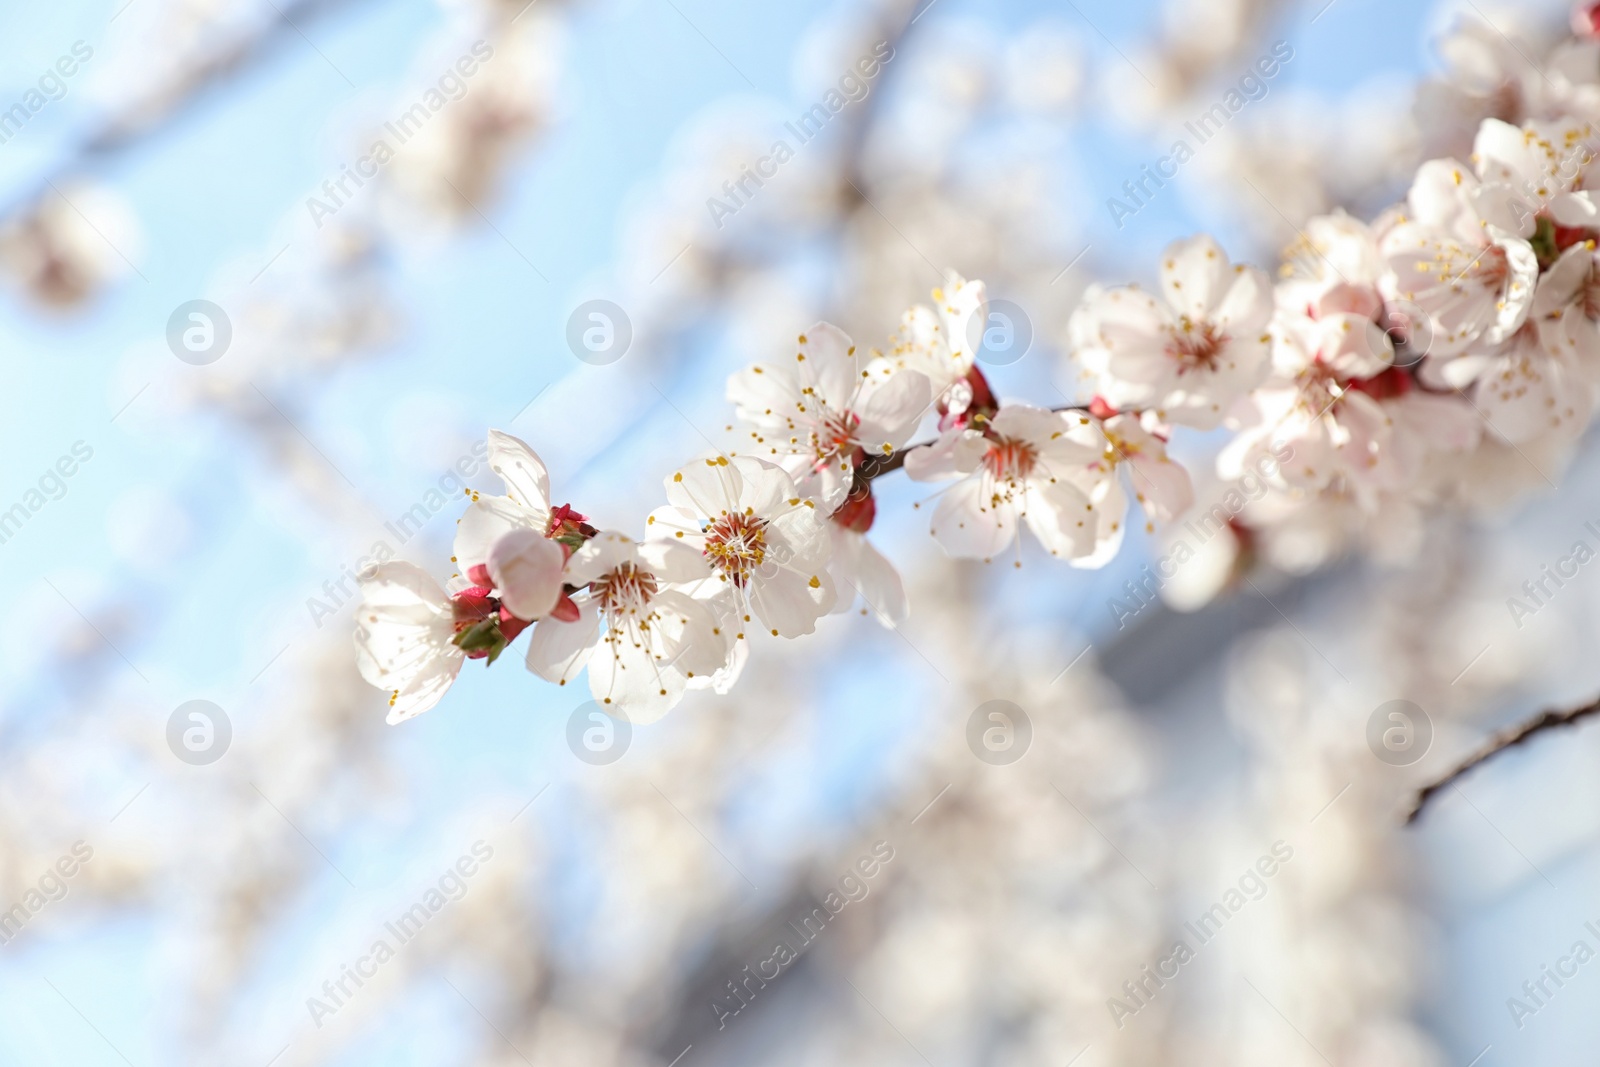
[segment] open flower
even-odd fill
[[[565,545],[569,550],[577,547],[595,531],[568,505],[551,507],[548,471],[540,458],[522,440],[498,430],[488,431],[488,462],[507,487],[505,496],[488,496],[469,491],[472,502],[458,524],[453,559],[469,578],[473,567],[488,563],[490,550],[501,537],[513,529],[526,529]]]
[[[647,537],[678,541],[696,550],[710,566],[710,576],[693,587],[694,596],[712,601],[713,610],[728,612],[736,629],[735,638],[744,638],[744,625],[756,619],[775,636],[794,637],[814,631],[817,620],[834,606],[835,588],[828,570],[829,534],[813,500],[801,497],[790,476],[779,467],[754,458],[712,455],[675,472],[665,482],[669,505],[655,510],[647,521]]]
[[[355,640],[359,672],[371,685],[390,691],[388,724],[397,724],[433,708],[450,688],[467,658],[494,659],[530,622],[517,616],[488,587],[460,583],[450,594],[422,569],[403,561],[384,562],[361,577],[362,601],[356,616]]]
[[[1073,559],[1093,553],[1097,521],[1088,498],[1076,482],[1085,465],[1099,458],[1102,451],[1087,433],[1088,421],[1073,413],[1059,413],[1024,405],[1009,405],[976,426],[950,428],[932,445],[906,453],[906,473],[915,481],[961,480],[942,493],[932,521],[931,533],[951,556],[990,560],[1010,545],[1024,522],[1051,554]]]
[[[1096,376],[1095,391],[1117,410],[1154,410],[1160,419],[1204,429],[1217,427],[1231,403],[1261,381],[1268,369],[1269,341],[1266,329],[1272,313],[1272,289],[1265,275],[1254,268],[1231,264],[1214,239],[1204,235],[1171,244],[1163,257],[1160,299],[1131,286],[1107,290],[1092,298],[1073,325],[1072,334],[1087,345],[1079,353],[1085,367]]]
[[[943,397],[952,385],[963,380],[973,366],[976,356],[969,333],[975,316],[981,321],[987,298],[984,283],[978,280],[968,281],[952,271],[945,286],[933,291],[934,308],[916,304],[904,313],[898,330],[891,339],[891,348],[885,357],[896,367],[922,373],[930,381],[934,398]]]
[[[434,707],[453,684],[466,655],[453,641],[458,629],[451,598],[439,584],[423,570],[407,562],[385,562],[361,579],[362,602],[356,616],[355,638],[358,667],[363,678],[376,687],[391,691],[387,721],[391,726]]]
[[[794,358],[755,365],[729,378],[728,398],[737,405],[739,418],[754,428],[750,434],[762,455],[792,474],[801,493],[815,494],[819,504],[829,512],[843,504],[851,486],[855,462],[861,454],[888,456],[907,441],[930,404],[928,377],[918,371],[897,369],[882,358],[864,359],[846,334],[833,325],[821,321],[799,336]]]
[[[1391,447],[1392,418],[1379,399],[1409,386],[1409,376],[1393,371],[1393,343],[1374,319],[1384,313],[1381,298],[1370,286],[1339,283],[1318,292],[1280,291],[1280,308],[1274,324],[1273,368],[1269,378],[1235,409],[1241,430],[1223,451],[1221,465],[1231,480],[1250,468],[1266,469],[1269,457],[1292,453],[1292,463],[1272,467],[1284,485],[1318,492],[1336,481],[1353,492],[1395,487],[1400,475]]]
[[[423,570],[407,562],[385,562],[361,576],[362,602],[356,616],[355,637],[361,674],[371,684],[391,691],[389,724],[401,722],[434,707],[450,687],[465,659],[483,659],[492,664],[511,642],[532,622],[561,609],[563,568],[567,553],[561,544],[519,525],[506,531],[485,553],[485,561],[468,567],[467,578],[453,578],[449,593]]]
[[[548,616],[534,627],[527,652],[527,668],[545,679],[563,685],[587,666],[591,693],[598,702],[622,709],[634,723],[655,721],[676,705],[695,678],[710,678],[728,665],[731,642],[706,603],[694,599],[682,590],[711,576],[706,561],[690,547],[673,540],[652,540],[639,545],[625,535],[610,531],[597,534],[567,560],[564,581],[579,590],[572,596],[579,613],[571,622]]]
[[[1590,124],[1571,119],[1546,122],[1531,121],[1520,127],[1491,117],[1483,122],[1475,138],[1473,157],[1480,183],[1470,194],[1473,207],[1485,223],[1526,239],[1535,237],[1541,219],[1548,219],[1553,226],[1573,228],[1600,226],[1600,202],[1582,185],[1594,157],[1595,130]]]
[[[1475,176],[1453,160],[1433,160],[1420,167],[1407,200],[1413,217],[1389,230],[1379,243],[1394,273],[1384,295],[1409,300],[1429,317],[1432,331],[1431,359],[1451,386],[1462,388],[1471,382],[1469,367],[1456,365],[1454,359],[1471,346],[1497,345],[1509,339],[1528,317],[1540,264],[1531,245],[1516,232],[1502,229],[1479,215],[1480,187]]]
[[[1101,443],[1101,454],[1086,464],[1077,477],[1096,514],[1094,552],[1068,560],[1075,567],[1091,569],[1103,566],[1117,555],[1125,535],[1129,487],[1148,517],[1147,529],[1153,529],[1152,522],[1168,522],[1189,508],[1195,497],[1188,470],[1167,456],[1166,443],[1153,419],[1126,412],[1116,413],[1097,404],[1090,409],[1094,414],[1065,413],[1069,421],[1076,419],[1083,429],[1074,436],[1088,443]]]

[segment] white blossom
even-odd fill
[[[1480,184],[1471,193],[1472,206],[1486,224],[1528,239],[1535,235],[1541,215],[1560,226],[1582,227],[1600,224],[1600,204],[1584,186],[1594,160],[1595,130],[1590,124],[1574,120],[1532,121],[1519,127],[1492,117],[1484,121],[1475,140],[1473,157]]]
[[[545,618],[534,626],[525,660],[530,671],[562,686],[587,666],[591,692],[598,702],[621,709],[633,723],[654,721],[677,704],[695,676],[710,676],[727,666],[730,644],[708,605],[684,593],[684,588],[711,576],[706,561],[685,544],[668,540],[651,540],[639,545],[621,532],[600,532],[570,556],[562,578],[580,591],[572,596],[577,608],[577,619]]]
[[[361,581],[363,598],[357,617],[355,635],[358,667],[363,678],[376,687],[391,691],[387,721],[392,725],[421,714],[437,704],[452,685],[464,661],[465,653],[452,642],[458,630],[450,596],[433,578],[414,564],[396,561],[382,564]]]
[[[1096,519],[1089,498],[1079,484],[1082,470],[1102,457],[1087,417],[1016,404],[1006,406],[979,427],[951,427],[934,445],[908,453],[905,472],[915,481],[960,480],[940,494],[931,527],[933,535],[952,556],[991,560],[1011,544],[1024,522],[1051,554],[1071,559],[1090,555],[1096,540]]]
[[[1129,488],[1148,517],[1147,530],[1154,530],[1153,522],[1168,522],[1189,509],[1195,499],[1189,472],[1168,456],[1164,434],[1170,431],[1153,423],[1148,427],[1133,413],[1115,413],[1102,420],[1091,416],[1088,423],[1098,431],[1090,438],[1104,443],[1100,457],[1086,464],[1080,480],[1096,514],[1095,550],[1090,555],[1069,560],[1074,567],[1097,568],[1109,562],[1118,553],[1125,535]]]
[[[835,598],[834,583],[828,569],[829,535],[815,502],[801,496],[790,476],[777,466],[758,459],[713,454],[670,475],[665,483],[669,504],[652,512],[647,521],[647,537],[673,539],[698,551],[709,565],[711,574],[691,588],[697,596],[711,601],[714,609],[731,617],[736,639],[746,637],[745,627],[756,619],[775,636],[794,637],[813,632],[818,619],[832,608]]]
[[[1435,160],[1422,165],[1407,199],[1413,216],[1386,233],[1380,243],[1395,276],[1386,295],[1411,301],[1430,318],[1432,341],[1430,358],[1444,363],[1441,372],[1454,388],[1470,384],[1472,368],[1453,365],[1453,359],[1475,344],[1495,345],[1509,339],[1524,322],[1531,307],[1539,266],[1533,247],[1515,231],[1502,230],[1480,215],[1478,203],[1494,207],[1493,199],[1481,196],[1477,177],[1453,160]]]
[[[1104,291],[1086,307],[1086,315],[1073,330],[1090,341],[1079,357],[1097,378],[1096,392],[1117,410],[1154,410],[1160,419],[1208,430],[1218,425],[1232,402],[1260,382],[1268,369],[1269,339],[1265,330],[1272,313],[1272,288],[1264,274],[1255,268],[1232,264],[1212,238],[1201,236],[1173,243],[1163,256],[1159,299],[1133,286]]]
[[[930,381],[934,397],[943,397],[951,386],[965,378],[975,363],[976,353],[971,338],[975,322],[981,326],[987,301],[986,288],[982,281],[968,281],[952,271],[944,287],[933,290],[934,308],[916,304],[904,313],[886,358],[896,367],[919,372]]]
[[[882,358],[865,359],[847,335],[829,323],[817,323],[797,338],[795,357],[755,365],[729,378],[728,399],[736,404],[739,418],[754,428],[750,434],[760,457],[780,465],[794,477],[801,493],[815,492],[818,504],[830,512],[842,505],[850,489],[857,456],[886,457],[905,444],[930,406],[929,381],[920,371],[898,369]]]
[[[488,465],[505,483],[506,493],[502,496],[485,496],[469,490],[471,503],[459,522],[454,544],[453,560],[464,574],[470,575],[474,567],[488,564],[491,550],[502,537],[513,530],[529,530],[541,537],[560,538],[564,536],[570,541],[582,519],[566,507],[551,508],[549,474],[541,458],[520,439],[498,430],[490,430],[488,436]]]

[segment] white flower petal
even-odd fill
[[[726,508],[731,511],[750,511],[759,516],[768,516],[778,510],[792,506],[788,502],[800,495],[789,474],[776,465],[750,457],[736,457],[731,464],[738,474],[737,488],[728,494]]]
[[[401,560],[383,563],[361,579],[362,600],[356,615],[355,637],[358,670],[369,683],[383,689],[399,689],[427,671],[433,659],[463,655],[449,642],[455,631],[450,600],[438,583],[419,567]]]
[[[889,561],[864,536],[845,532],[859,540],[858,555],[856,563],[856,589],[882,625],[892,629],[905,621],[910,616],[910,605],[901,576]]]
[[[1119,478],[1113,476],[1105,478],[1095,485],[1090,497],[1095,518],[1094,537],[1095,541],[1093,549],[1085,555],[1067,557],[1071,566],[1082,569],[1099,569],[1115,558],[1120,551],[1126,534],[1127,499]]]
[[[1231,281],[1229,260],[1217,242],[1207,234],[1172,242],[1162,256],[1161,277],[1161,292],[1172,308],[1193,318],[1209,318],[1227,291]]]
[[[674,506],[696,515],[714,517],[729,509],[740,494],[742,483],[738,458],[732,460],[720,454],[714,454],[693,461],[666,478],[665,487],[668,501]]]
[[[370,684],[392,691],[387,721],[392,725],[421,713],[436,705],[453,682],[464,660],[464,654],[450,642],[454,634],[453,614],[448,596],[430,576],[412,564],[397,561],[381,564],[361,581],[363,599],[356,616],[355,639],[358,669]]]
[[[791,638],[813,633],[818,619],[830,611],[834,603],[836,592],[832,578],[825,566],[811,574],[784,567],[771,577],[752,584],[748,591],[754,612],[765,627],[782,637]]]
[[[550,505],[549,477],[545,465],[527,444],[515,437],[498,430],[490,430],[488,436],[488,459],[490,467],[502,478],[512,499],[537,512],[548,512]]]
[[[576,587],[582,587],[623,564],[633,562],[640,558],[639,546],[628,535],[615,531],[601,531],[572,553],[566,564],[564,581]]]
[[[505,607],[517,618],[529,620],[542,618],[555,606],[561,594],[565,556],[561,545],[529,530],[519,529],[505,534],[490,549],[487,567],[497,593]]]
[[[987,450],[987,446],[981,434],[968,428],[958,427],[947,431],[934,443],[908,451],[904,463],[906,474],[911,480],[921,482],[942,481],[964,476],[976,470]]]
[[[990,560],[1006,548],[1016,536],[1018,519],[1013,508],[1003,503],[992,508],[980,478],[972,477],[957,483],[943,493],[935,510],[931,529],[933,535],[947,553],[954,557]]]
[[[691,679],[714,675],[728,666],[732,643],[726,631],[721,629],[717,617],[709,605],[674,590],[662,590],[652,601],[651,607],[667,619],[672,645],[669,653],[672,667]]]
[[[624,716],[630,723],[641,724],[657,721],[680,702],[687,687],[687,679],[674,669],[663,667],[654,641],[635,641],[630,635],[610,632],[589,663],[590,690],[595,700],[603,705],[608,714]]]
[[[646,540],[670,540],[685,544],[697,552],[702,548],[704,541],[702,523],[696,516],[697,512],[669,505],[654,509],[646,519]]]
[[[837,327],[827,322],[817,322],[798,337],[795,364],[798,379],[813,390],[813,394],[835,411],[843,411],[861,382],[860,369],[866,360],[860,360],[850,337]]]
[[[1094,552],[1097,539],[1095,517],[1081,489],[1065,481],[1050,483],[1031,483],[1026,494],[1024,519],[1035,536],[1052,554],[1068,559],[1089,555]],[[1125,515],[1116,520],[1119,525],[1125,521]]]
[[[548,525],[548,514],[540,514],[507,497],[482,497],[470,505],[459,521],[453,547],[454,559],[463,574],[475,566],[486,563],[493,545],[502,537],[514,530],[530,530],[542,536]]]
[[[563,686],[580,673],[589,661],[599,637],[599,612],[592,598],[586,596],[578,600],[579,619],[570,623],[546,615],[531,628],[525,662],[529,671],[546,680]]]
[[[862,419],[856,435],[869,455],[885,453],[884,445],[890,450],[901,448],[915,431],[922,417],[932,406],[931,386],[926,375],[912,370],[901,370],[865,389],[856,413]]]
[[[454,682],[464,662],[464,657],[459,656],[451,658],[437,658],[429,662],[426,668],[412,679],[408,684],[391,695],[390,706],[386,719],[387,725],[395,725],[421,714],[437,705]]]
[[[699,550],[680,541],[663,539],[648,541],[638,547],[638,555],[644,566],[662,583],[683,585],[701,581],[711,576],[710,568]]]

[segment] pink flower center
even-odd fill
[[[1337,403],[1344,390],[1338,376],[1318,357],[1297,374],[1300,407],[1314,416],[1328,413]]]
[[[1207,321],[1196,322],[1183,315],[1178,326],[1173,328],[1166,349],[1167,354],[1179,364],[1178,371],[1179,376],[1195,368],[1214,372],[1220,352],[1229,340],[1229,336]]]
[[[829,465],[837,456],[854,450],[856,446],[855,433],[861,421],[858,416],[848,411],[840,413],[826,411],[811,432],[811,447],[816,459],[814,466],[819,470]]]
[[[615,619],[626,613],[638,613],[646,609],[659,588],[655,575],[629,562],[625,562],[592,583],[591,588],[602,610],[608,618]]]
[[[993,479],[1014,482],[1026,478],[1034,468],[1038,458],[1038,450],[1026,441],[996,436],[991,441],[982,462],[984,469]]]
[[[823,419],[820,436],[823,442],[831,445],[833,451],[840,451],[851,445],[854,439],[854,433],[861,419],[850,411],[837,414],[830,412]]]
[[[748,582],[751,575],[765,560],[767,549],[765,536],[766,520],[747,512],[734,514],[725,513],[707,528],[704,555],[710,563],[724,578],[742,587]]]
[[[1490,292],[1499,292],[1510,275],[1510,267],[1505,250],[1500,245],[1493,245],[1483,252],[1474,265],[1470,267],[1470,276]]]

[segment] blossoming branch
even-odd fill
[[[1291,562],[1310,529],[1332,530],[1379,552],[1407,551],[1427,511],[1468,502],[1482,472],[1514,454],[1545,478],[1531,456],[1563,458],[1592,419],[1600,372],[1600,203],[1594,166],[1600,117],[1600,63],[1558,65],[1518,123],[1483,120],[1469,160],[1433,159],[1419,168],[1406,200],[1367,223],[1340,212],[1308,220],[1274,281],[1203,235],[1175,242],[1164,252],[1154,293],[1135,286],[1090,289],[1068,324],[1069,355],[1088,388],[1080,403],[1060,410],[997,397],[975,360],[976,325],[987,321],[985,285],[954,275],[928,305],[908,309],[882,349],[863,349],[827,322],[806,329],[789,349],[732,376],[727,389],[743,433],[738,448],[697,457],[664,478],[665,503],[630,531],[598,530],[568,504],[555,504],[546,466],[524,441],[491,430],[487,454],[506,491],[498,497],[473,493],[455,540],[455,574],[445,586],[411,563],[385,561],[364,575],[355,637],[362,676],[390,694],[392,724],[437,705],[468,658],[492,663],[527,629],[525,664],[537,676],[562,686],[586,673],[593,698],[636,723],[657,719],[697,687],[727,692],[759,641],[808,636],[823,616],[861,603],[887,627],[905,620],[910,604],[889,556],[872,542],[876,479],[901,471],[915,481],[946,483],[932,510],[930,533],[951,556],[991,561],[1019,551],[1023,531],[1073,567],[1102,567],[1118,553],[1135,503],[1151,530],[1180,518],[1195,500],[1190,473],[1167,452],[1175,431],[1227,429],[1216,472],[1226,482],[1267,471],[1267,488],[1231,520],[1235,572],[1260,559]],[[1593,34],[1569,46],[1596,51]]]

